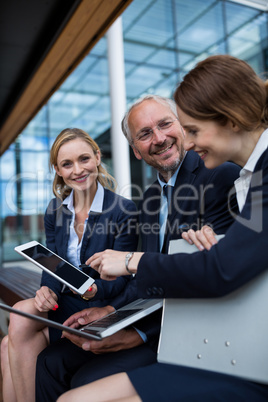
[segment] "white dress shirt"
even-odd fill
[[[81,264],[80,257],[81,247],[86,226],[88,218],[85,219],[82,239],[81,239],[80,243],[76,232],[74,228],[75,212],[73,202],[73,189],[69,196],[65,198],[62,204],[67,206],[67,207],[72,213],[72,220],[70,224],[70,234],[68,243],[67,256],[68,261],[72,264],[77,267]],[[88,212],[88,215],[92,211],[96,212],[101,213],[103,209],[104,189],[102,185],[97,181],[97,190],[94,199]]]
[[[168,201],[163,191],[164,186],[168,185],[174,188],[179,170],[181,166],[182,162],[181,162],[174,174],[172,176],[167,183],[162,180],[160,175],[161,174],[157,173],[157,177],[162,190],[161,193],[161,203],[159,217],[159,224],[160,228],[159,235],[160,252],[161,252],[163,245],[165,236],[166,226],[166,222],[168,214],[168,206]]]
[[[267,149],[268,145],[268,128],[262,134],[259,139],[255,147],[246,164],[240,172],[240,176],[235,182],[236,195],[239,208],[240,213],[245,203],[249,188],[252,177],[253,172],[258,161],[263,152]]]

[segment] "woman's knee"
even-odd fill
[[[14,307],[15,309],[29,313],[34,313],[37,309],[35,306],[35,302],[34,298],[32,298],[28,299],[22,300],[13,305],[13,309]]]
[[[10,339],[13,342],[17,340],[20,341],[24,341],[27,336],[31,333],[37,330],[34,328],[38,325],[34,321],[24,317],[17,314],[11,313],[10,316],[10,320],[9,327],[8,331]],[[36,314],[37,310],[34,304],[34,299],[26,299],[28,300],[23,300],[16,303],[13,307],[18,310],[26,312],[32,314]],[[20,335],[18,338],[18,332]]]

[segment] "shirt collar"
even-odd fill
[[[73,189],[70,194],[63,200],[62,205],[66,205],[68,209],[72,212],[74,212],[73,199]]]
[[[251,172],[252,174],[258,161],[263,152],[267,149],[268,145],[268,129],[266,129],[262,134],[259,139],[255,147],[248,160],[243,168],[240,172],[240,176],[242,176],[247,172]]]
[[[101,213],[103,209],[104,193],[104,189],[102,185],[98,182],[97,183],[97,190],[89,212],[94,212]],[[76,211],[74,211],[73,200],[73,189],[70,194],[63,200],[62,205],[66,205],[69,210],[73,213]]]

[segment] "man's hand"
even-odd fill
[[[219,241],[215,238],[215,234],[214,231],[208,226],[206,225],[201,228],[201,230],[195,231],[191,229],[189,231],[182,233],[182,238],[186,240],[189,244],[195,244],[200,251],[203,251],[204,249],[208,250]]]
[[[74,328],[79,328],[91,322],[101,318],[109,314],[114,311],[115,311],[114,307],[110,306],[103,307],[96,307],[85,309],[74,314],[67,319],[63,324],[63,325]],[[62,336],[69,339],[73,343],[79,347],[83,348],[82,347],[86,340],[85,338],[63,331]]]
[[[64,332],[64,336],[81,348],[86,351],[91,351],[92,353],[99,354],[114,352],[125,349],[129,349],[143,344],[143,340],[134,328],[127,328],[120,331],[100,341],[93,340],[89,340],[81,337],[76,336],[72,334]]]
[[[109,306],[101,307],[94,307],[85,309],[74,314],[67,319],[63,324],[63,325],[74,328],[79,328],[91,322],[101,318],[109,314],[114,311],[115,311],[114,307],[107,305]]]

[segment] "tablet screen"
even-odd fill
[[[78,289],[83,285],[88,278],[88,276],[81,271],[75,268],[70,264],[51,252],[40,244],[30,247],[22,251],[22,252],[41,265],[57,275],[58,276]]]

